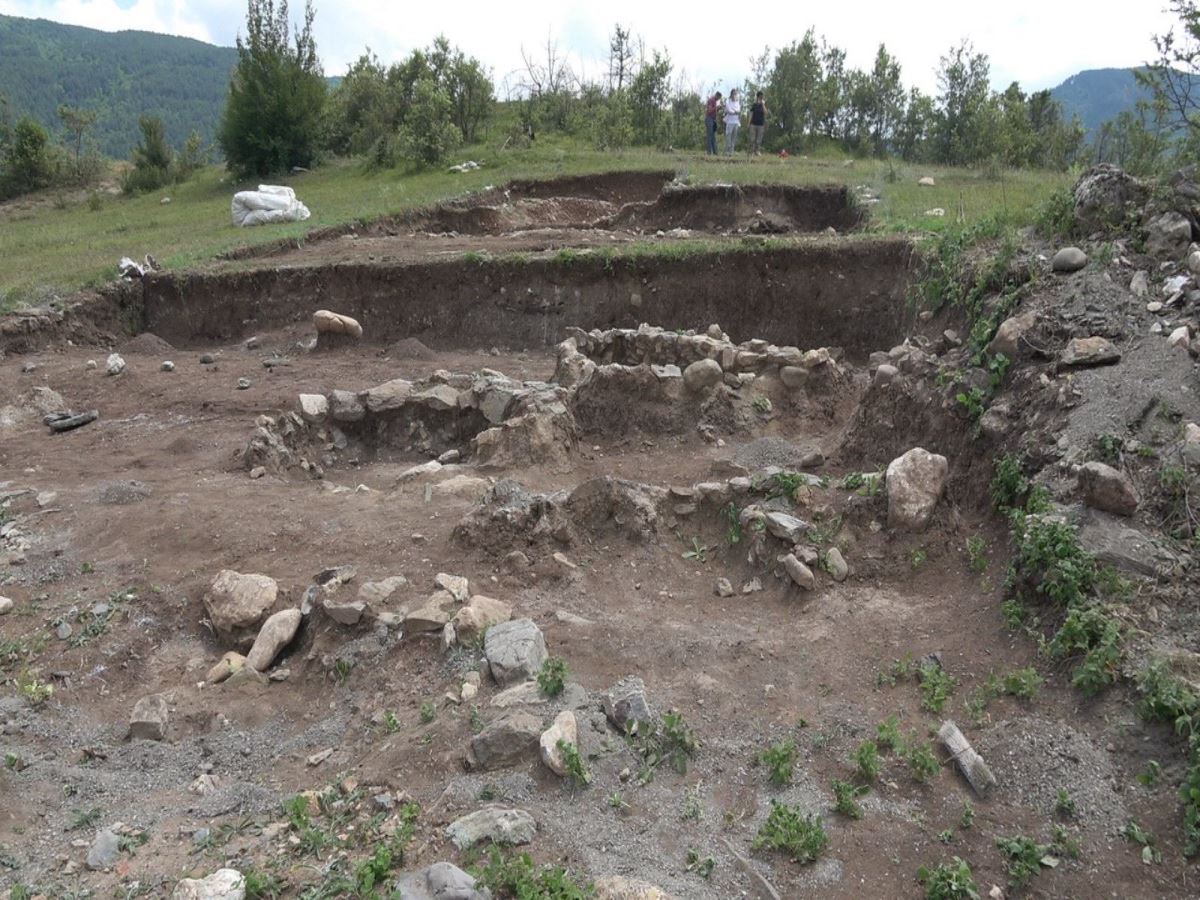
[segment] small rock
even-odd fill
[[[559,741],[574,746],[578,746],[578,730],[575,714],[568,710],[559,714],[549,728],[540,737],[540,752],[543,763],[558,776],[564,777],[568,774],[567,765],[563,754],[558,745]]]
[[[326,396],[319,394],[302,394],[298,398],[302,418],[309,422],[323,422],[328,414],[329,410],[329,402]]]
[[[931,176],[924,176],[917,181],[919,187],[932,187],[936,186],[936,180]]]
[[[874,386],[883,386],[891,383],[899,376],[899,371],[897,367],[890,364],[883,364],[877,367],[873,379]]]
[[[349,626],[355,625],[360,621],[366,610],[366,602],[361,599],[353,600],[339,599],[335,597],[326,597],[323,602],[322,607],[325,613],[338,624]]]
[[[541,667],[547,656],[544,638],[540,630],[532,620],[526,618],[505,622],[488,629],[485,634],[484,651],[492,675],[497,684],[503,687],[518,681],[533,677]]]
[[[245,390],[251,388],[251,382],[249,378],[242,377],[237,380],[236,386],[238,390]]]
[[[1176,211],[1171,210],[1155,217],[1146,224],[1146,250],[1149,254],[1173,260],[1181,260],[1187,251],[1191,241],[1191,226],[1188,218]]]
[[[804,387],[807,383],[810,377],[810,372],[805,368],[798,366],[782,366],[779,370],[780,381],[788,388],[794,390],[798,390]]]
[[[1168,343],[1171,347],[1182,348],[1186,349],[1190,342],[1190,328],[1186,325],[1181,325],[1173,330],[1168,338]]]
[[[161,741],[165,739],[169,720],[169,708],[166,699],[161,695],[151,695],[140,699],[135,705],[130,721],[130,739]]]
[[[223,868],[202,879],[183,879],[176,886],[170,900],[244,900],[246,893],[246,882],[242,874],[235,869]]]
[[[489,629],[497,625],[510,620],[512,615],[512,608],[510,604],[481,595],[475,595],[470,598],[469,602],[455,613],[451,621],[455,629],[457,642],[466,644],[474,642]]]
[[[807,591],[815,591],[816,583],[814,574],[809,567],[802,562],[793,554],[787,554],[783,560],[785,570],[789,576],[798,586]]]
[[[776,511],[766,512],[765,521],[766,530],[775,537],[792,544],[796,543],[802,539],[809,526],[806,522],[794,516]]]
[[[717,596],[725,598],[733,596],[734,592],[733,586],[728,578],[721,577],[716,580],[714,592]]]
[[[1071,273],[1081,270],[1087,265],[1088,257],[1082,250],[1076,247],[1066,247],[1059,250],[1052,259],[1052,270],[1061,273]]]
[[[173,372],[175,369],[175,365],[173,361],[168,360],[164,360],[161,364],[161,371],[168,372]]]
[[[701,359],[690,364],[683,370],[683,381],[688,390],[698,393],[714,386],[723,380],[723,372],[719,363],[712,359]]]
[[[205,353],[200,356],[199,361],[200,363],[206,365],[215,363],[215,358],[213,354],[209,353]]]
[[[213,628],[221,639],[237,646],[248,645],[252,642],[268,611],[275,604],[278,594],[278,586],[275,580],[267,576],[258,574],[241,574],[228,569],[218,573],[204,599],[204,604]]]
[[[832,547],[825,553],[825,564],[830,574],[834,581],[840,583],[845,581],[848,576],[849,569],[847,564],[838,547]]]
[[[302,615],[299,609],[293,608],[280,611],[270,616],[262,626],[246,659],[246,665],[258,672],[266,671],[280,651],[292,641],[302,621]]]
[[[463,603],[467,601],[470,595],[468,578],[452,575],[444,573],[438,573],[435,577],[435,584],[440,588],[450,593],[456,602]]]
[[[1131,516],[1136,512],[1139,500],[1131,480],[1126,474],[1103,463],[1094,461],[1086,463],[1079,469],[1078,482],[1085,503],[1090,507],[1123,516]]]
[[[335,751],[334,748],[328,748],[311,755],[307,757],[306,762],[309,767],[314,767],[319,765],[331,757]]]
[[[653,714],[646,697],[644,682],[639,676],[625,676],[603,696],[602,701],[606,717],[625,733],[636,722],[648,722],[652,720]]]
[[[518,845],[531,843],[536,833],[537,827],[533,816],[523,810],[489,806],[460,818],[447,827],[446,834],[458,849],[464,850],[484,840],[500,845]]]
[[[257,480],[263,478],[267,473],[265,466],[255,466],[249,471],[248,476],[251,480]]]
[[[115,376],[121,374],[126,367],[126,362],[118,353],[113,353],[108,356],[106,363],[106,373],[110,376]]]
[[[390,599],[399,589],[407,584],[407,579],[401,575],[387,577],[379,582],[365,582],[359,587],[358,598],[368,604],[375,605],[383,603]]]
[[[85,368],[89,370],[94,370],[98,368],[98,363],[94,360],[88,360],[85,365]]]
[[[490,724],[472,738],[467,761],[472,768],[487,770],[509,766],[537,758],[539,742],[542,731],[540,721],[530,713],[518,712]]]
[[[0,615],[8,614],[14,608],[14,601],[8,597],[0,596]]]
[[[1149,280],[1147,272],[1142,269],[1134,273],[1130,283],[1130,290],[1133,295],[1140,298],[1149,295]]]
[[[1016,359],[1019,353],[1021,342],[1027,333],[1033,329],[1036,323],[1036,314],[1032,310],[1002,321],[987,349],[992,355],[1003,354],[1012,359]]]
[[[208,672],[205,681],[211,684],[221,683],[243,668],[247,659],[241,654],[234,651],[228,651],[221,658]]]
[[[88,852],[86,862],[87,868],[94,871],[110,869],[116,862],[119,854],[119,839],[117,834],[112,830],[106,828],[98,832]]]
[[[926,527],[944,490],[948,471],[948,462],[946,458],[917,447],[889,463],[885,476],[888,495],[888,523],[890,527],[913,531],[921,531]]]
[[[555,552],[552,556],[553,560],[560,565],[570,570],[574,570],[579,567],[564,554],[560,552]]]
[[[407,614],[404,619],[403,626],[405,631],[409,633],[425,633],[442,631],[450,622],[453,615],[454,600],[448,592],[438,591],[429,597],[422,607]]]
[[[419,871],[400,875],[395,884],[395,894],[405,900],[488,900],[491,896],[490,892],[476,890],[474,878],[451,863],[440,862]]]

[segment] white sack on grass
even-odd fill
[[[310,217],[310,211],[302,202],[298,201],[292,188],[286,186],[266,185],[259,185],[257,191],[247,191],[237,192],[233,197],[231,207],[233,223],[241,227],[272,223],[303,221]]]

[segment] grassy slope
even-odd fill
[[[229,201],[235,187],[219,169],[207,170],[187,184],[135,198],[105,196],[100,210],[91,210],[83,199],[17,203],[0,209],[0,311],[24,303],[38,303],[113,276],[117,260],[125,254],[136,259],[149,252],[167,267],[184,267],[203,262],[230,248],[304,234],[310,228],[377,216],[424,205],[518,177],[546,177],[623,169],[673,169],[697,181],[869,184],[882,199],[871,208],[878,228],[893,230],[934,230],[952,226],[961,208],[967,223],[1003,210],[1021,221],[1055,188],[1068,182],[1067,176],[1040,172],[1007,173],[1001,180],[970,171],[896,165],[873,160],[846,162],[840,159],[777,158],[709,160],[702,155],[638,150],[619,154],[601,153],[562,141],[542,139],[532,150],[498,152],[481,145],[458,155],[483,161],[484,169],[459,176],[440,171],[410,172],[398,170],[367,172],[357,161],[331,164],[311,172],[277,180],[292,185],[314,215],[307,223],[239,230],[230,223]],[[927,173],[937,178],[936,188],[917,187],[916,180]],[[944,220],[925,216],[923,212],[936,206],[948,210]],[[172,197],[170,204],[159,203],[162,196]]]

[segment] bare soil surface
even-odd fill
[[[993,399],[1012,407],[1010,431],[984,438],[954,396],[981,373],[941,330],[957,323],[946,311],[890,359],[902,368],[891,385],[878,382],[880,359],[827,362],[841,374],[831,395],[782,388],[782,373],[721,385],[738,417],[681,429],[619,411],[591,418],[565,460],[494,469],[452,464],[426,477],[405,474],[430,456],[401,448],[359,465],[330,451],[318,479],[296,467],[249,473],[242,455],[261,420],[297,410],[297,397],[489,370],[519,381],[550,381],[561,359],[550,349],[354,345],[311,353],[307,307],[294,325],[261,331],[254,341],[174,348],[150,333],[121,341],[124,371],[105,375],[109,346],[67,346],[0,359],[0,592],[14,603],[0,618],[0,890],[22,884],[41,896],[169,896],[179,878],[228,867],[276,874],[285,896],[308,896],[370,855],[406,800],[421,806],[404,871],[447,859],[467,868],[481,858],[446,839],[448,823],[491,802],[530,811],[539,827],[527,849],[538,862],[567,866],[587,881],[623,874],[681,898],[764,897],[763,878],[783,897],[921,897],[918,868],[968,858],[981,889],[1034,897],[1186,897],[1200,890],[1181,854],[1177,792],[1185,761],[1168,727],[1144,723],[1124,686],[1087,700],[1070,683],[1070,667],[1044,659],[1031,636],[1008,629],[1001,608],[1009,546],[1007,526],[986,500],[993,456],[1020,440],[1045,451],[1047,482],[1065,502],[1074,491],[1056,439],[1087,447],[1119,399],[1131,409],[1196,380],[1188,365],[1124,390],[1106,368],[1060,374],[1051,352],[1020,357]],[[444,650],[441,633],[419,634],[399,624],[434,592],[437,573],[455,574],[536,624],[570,671],[564,695],[524,706],[545,727],[559,710],[574,709],[590,785],[572,785],[535,758],[486,772],[465,767],[472,736],[507,715],[477,643]],[[379,611],[348,627],[315,608],[265,675],[207,684],[205,675],[229,647],[217,638],[202,599],[219,570],[270,575],[281,587],[276,608],[299,607],[320,573],[340,565],[357,570],[336,596],[350,601],[362,584],[402,575],[406,582]],[[499,478],[550,496],[604,475],[677,491],[649,532],[635,534],[620,516],[559,541],[507,534],[502,553],[455,533]],[[811,592],[794,585],[760,535],[736,532],[726,514],[687,501],[692,486],[800,463],[819,450],[808,485],[756,499],[804,519],[814,549],[839,549],[850,569],[841,583],[819,565]],[[1163,344],[1142,334],[1146,313],[1103,273],[1091,270],[1041,287],[1020,302],[1059,317],[1029,333],[1039,348],[1098,329],[1087,298],[1102,294],[1134,366],[1148,368]],[[648,760],[604,715],[601,698],[621,677],[640,676],[653,712],[678,711],[698,742],[683,771]],[[949,458],[948,485],[924,531],[889,526],[888,491],[841,478],[878,469],[917,444]],[[515,248],[634,239],[576,224],[623,198],[598,186],[571,208],[528,186],[505,222],[573,216],[570,226],[493,236]],[[857,820],[835,810],[834,780],[861,783],[849,756],[891,716],[913,747],[928,742],[938,764],[924,781],[886,750]],[[490,236],[339,236],[269,260],[276,267],[318,254],[406,255],[489,248]],[[777,800],[822,817],[830,844],[810,865],[751,845]],[[998,779],[990,795],[977,798],[932,735],[946,718],[956,720]],[[996,839],[1022,835],[1043,844],[1047,861],[1026,888],[1012,886]],[[1032,665],[1046,680],[1035,697],[968,706],[988,680]],[[162,694],[171,711],[164,741],[131,739],[128,724],[136,702]],[[955,685],[940,711],[925,700],[913,667],[932,654]],[[320,844],[289,822],[283,804],[300,792],[331,791],[314,816]],[[772,785],[762,752],[785,741],[797,748],[791,783]],[[100,412],[95,423],[53,435],[41,420],[59,407]],[[1141,581],[1130,622],[1188,585]],[[85,863],[99,828],[122,835],[116,859],[93,870]],[[1131,820],[1153,835],[1163,861],[1152,865],[1123,833]],[[1172,394],[1176,418],[1193,416],[1195,391]],[[461,700],[468,674],[482,673],[478,695]]]

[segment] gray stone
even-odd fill
[[[204,599],[204,604],[211,623],[219,638],[236,646],[248,645],[252,642],[268,612],[275,603],[278,595],[278,586],[275,580],[267,576],[258,574],[241,574],[228,569],[218,573]]]
[[[361,399],[367,411],[374,413],[379,413],[401,408],[408,400],[411,394],[412,383],[404,379],[393,379],[370,389],[364,392]]]
[[[441,631],[450,621],[454,613],[454,599],[448,592],[439,590],[430,596],[422,607],[407,614],[404,619],[403,626],[405,631],[409,633],[423,633]]]
[[[323,422],[329,411],[329,400],[322,394],[307,394],[301,393],[298,399],[301,415],[304,420],[310,422]]]
[[[107,357],[106,364],[106,373],[110,376],[115,376],[121,374],[126,367],[126,361],[117,353],[112,353]]]
[[[1101,511],[1087,510],[1082,518],[1079,536],[1081,546],[1101,563],[1123,571],[1145,576],[1176,577],[1189,564],[1189,558],[1148,535]]]
[[[135,706],[130,719],[130,738],[135,739],[161,741],[165,739],[169,720],[169,708],[166,699],[161,695],[151,695],[139,699]]]
[[[161,371],[168,372],[173,372],[175,369],[175,365],[173,361],[168,360],[164,360],[160,365]]]
[[[1146,251],[1153,255],[1174,260],[1182,260],[1187,252],[1191,242],[1191,224],[1185,216],[1175,211],[1167,211],[1153,218],[1146,225]]]
[[[784,569],[793,582],[806,591],[813,591],[816,587],[815,575],[810,568],[793,554],[787,554],[783,559]]]
[[[1078,225],[1083,234],[1125,226],[1130,213],[1140,206],[1148,199],[1149,193],[1148,187],[1113,164],[1104,163],[1093,167],[1081,176],[1074,188],[1074,213]]]
[[[1092,461],[1081,466],[1078,475],[1078,483],[1085,503],[1090,507],[1123,516],[1131,516],[1136,512],[1139,500],[1131,480],[1126,474],[1103,463]]]
[[[335,421],[342,422],[356,422],[362,420],[365,415],[365,408],[357,394],[343,390],[334,390],[329,397],[329,407]]]
[[[707,390],[722,381],[723,372],[719,363],[712,359],[702,359],[688,365],[683,372],[683,381],[688,390],[698,393]]]
[[[270,616],[262,626],[246,659],[246,665],[258,672],[266,671],[280,651],[289,644],[294,637],[302,621],[302,615],[299,609],[293,608],[280,611]]]
[[[621,730],[627,732],[635,722],[648,722],[653,720],[653,712],[647,701],[643,679],[636,676],[625,676],[602,697],[603,708],[608,719]]]
[[[927,526],[934,510],[944,490],[948,471],[948,462],[946,458],[917,447],[889,463],[886,474],[886,484],[888,495],[888,523],[890,527],[911,531],[921,531]]]
[[[171,896],[171,900],[244,900],[246,893],[246,884],[244,876],[236,870],[228,868],[222,868],[202,879],[184,879],[179,882]]]
[[[238,390],[248,390],[251,386],[251,382],[249,378],[242,377],[237,380],[236,386]]]
[[[1081,249],[1072,246],[1060,249],[1052,259],[1052,270],[1060,273],[1071,273],[1081,270],[1087,265],[1088,257]]]
[[[326,597],[323,602],[323,609],[330,618],[339,624],[349,626],[356,625],[361,619],[366,609],[366,602],[360,598],[355,600],[345,600],[332,597]]]
[[[1020,349],[1022,339],[1034,326],[1036,322],[1036,314],[1032,311],[1028,311],[1017,316],[1011,317],[1002,322],[988,347],[988,351],[993,355],[1002,353],[1011,359],[1016,359]]]
[[[86,863],[88,869],[95,871],[110,869],[116,862],[119,855],[119,838],[112,830],[106,828],[98,832],[87,854]]]
[[[779,373],[780,381],[788,388],[794,390],[802,389],[808,382],[810,375],[808,370],[800,366],[788,365],[780,368]]]
[[[770,511],[765,514],[765,525],[768,532],[777,538],[793,544],[801,540],[809,527],[808,523],[792,515],[776,511]]]
[[[458,643],[470,643],[476,640],[489,629],[511,619],[512,609],[511,604],[481,595],[476,595],[470,598],[469,602],[457,611],[451,620],[456,632]]]
[[[504,686],[533,677],[541,667],[547,656],[544,638],[540,630],[531,619],[519,619],[498,624],[486,630],[484,649],[491,673],[497,684]]]
[[[443,411],[457,409],[458,405],[458,391],[447,384],[437,384],[411,395],[410,401],[422,404],[432,409]]]
[[[381,581],[363,583],[358,589],[358,598],[373,606],[387,601],[402,587],[408,583],[403,575],[389,576]]]
[[[539,742],[542,731],[540,720],[529,713],[517,712],[490,724],[472,738],[468,758],[469,765],[473,768],[488,770],[512,765],[537,759]]]
[[[889,364],[882,364],[877,367],[873,379],[874,386],[883,386],[891,383],[899,376],[899,371],[896,366]]]
[[[1135,296],[1141,298],[1149,295],[1149,280],[1147,272],[1143,270],[1138,270],[1133,276],[1130,283],[1130,290]]]
[[[533,816],[525,810],[488,806],[455,820],[446,828],[446,835],[458,849],[465,850],[482,841],[503,845],[520,845],[530,843],[536,834],[537,826]]]
[[[848,576],[849,572],[848,566],[838,547],[832,547],[825,553],[825,563],[828,571],[835,582],[844,582]]]
[[[478,888],[474,878],[451,863],[440,862],[418,871],[401,875],[394,884],[400,900],[491,900],[491,893],[485,888]]]
[[[714,590],[717,596],[725,598],[733,596],[734,592],[733,586],[728,578],[722,577],[717,579]]]
[[[1121,353],[1107,338],[1097,336],[1082,338],[1075,338],[1070,340],[1060,356],[1060,367],[1091,367],[1118,363],[1121,358]]]
[[[14,603],[9,597],[0,596],[0,615],[8,614],[14,608]]]
[[[435,584],[440,588],[450,593],[456,602],[463,603],[467,601],[470,596],[469,583],[468,578],[439,572],[435,577]]]

